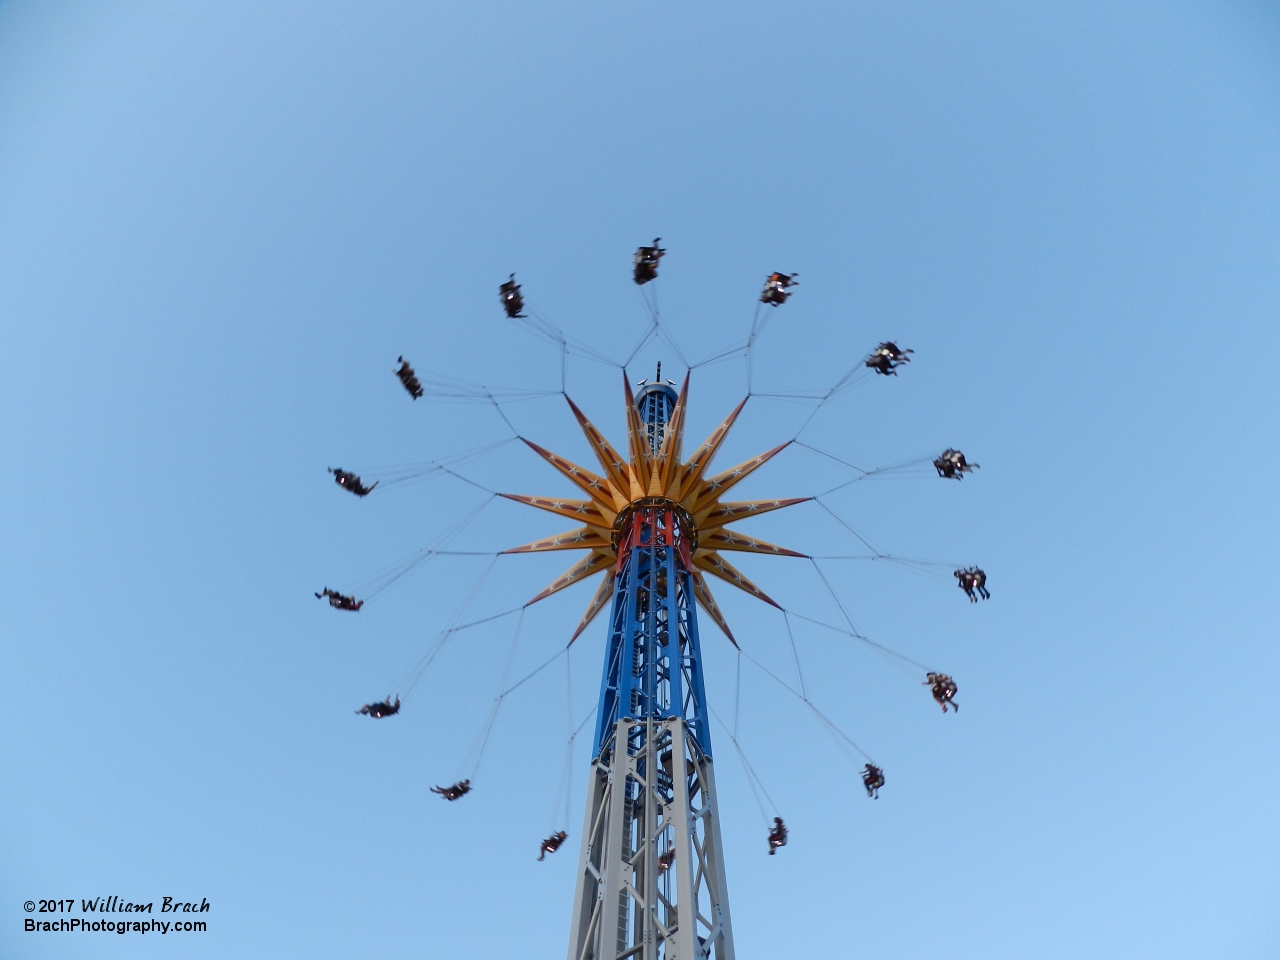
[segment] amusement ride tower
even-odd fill
[[[599,575],[600,582],[568,645],[608,607],[608,628],[566,960],[735,960],[698,625],[698,607],[738,647],[708,584],[708,574],[773,606],[779,606],[724,557],[729,551],[809,558],[836,603],[845,610],[815,558],[728,529],[738,521],[813,499],[859,539],[875,558],[934,568],[951,565],[894,557],[878,552],[818,497],[726,502],[725,494],[800,436],[713,476],[708,471],[747,401],[741,401],[686,461],[682,451],[689,393],[689,376],[678,391],[658,373],[635,394],[622,363],[628,455],[621,455],[564,392],[564,368],[571,342],[536,314],[527,318],[520,286],[513,273],[498,289],[508,319],[522,320],[561,348],[561,389],[602,471],[596,474],[518,435],[489,388],[449,378],[429,377],[434,395],[469,398],[493,403],[513,433],[579,489],[586,499],[500,494],[474,482],[485,491],[572,519],[579,527],[500,552],[506,554],[582,550],[588,553],[525,605],[460,626],[456,624],[478,585],[433,646],[403,677],[408,696],[453,633],[518,612],[573,585]],[[895,375],[913,352],[884,341],[823,394],[788,394],[817,401],[815,410],[856,382],[856,376]],[[468,777],[431,791],[453,802],[468,794],[503,698],[549,664],[550,660],[496,697]],[[833,734],[868,761],[860,776],[870,798],[884,785],[883,771],[809,700],[801,678],[799,697]],[[926,672],[924,682],[944,714],[955,709],[956,682],[946,673]],[[657,240],[636,252],[634,279],[638,286],[655,279],[663,251]],[[959,480],[978,467],[950,447],[931,462],[940,477]],[[777,307],[788,299],[797,274],[772,273],[766,281],[759,303]],[[984,570],[972,565],[953,573],[971,602],[989,598]],[[863,637],[845,613],[849,629],[802,618],[862,641],[906,668],[927,666]],[[451,552],[430,548],[371,582],[374,596],[419,561]],[[414,401],[428,392],[407,360],[394,372]],[[338,610],[359,611],[365,601],[327,588],[315,595]],[[374,491],[355,474],[331,467],[335,483],[362,498]],[[374,718],[393,716],[401,710],[399,694],[355,711]],[[759,306],[748,339],[718,358],[740,353],[747,358],[764,321]],[[810,446],[813,451],[854,468],[863,477],[922,464],[922,459],[870,472]],[[778,816],[768,838],[771,853],[786,842],[786,827]],[[562,828],[542,842],[540,854],[555,853],[569,836]],[[633,352],[662,332],[655,299],[650,302],[654,325]],[[386,479],[390,485],[422,474],[417,469]],[[526,398],[551,392],[505,391]],[[428,465],[428,472],[447,471],[443,461]],[[462,455],[468,459],[507,442]]]
[[[573,638],[607,606],[611,607],[569,942],[568,960],[734,960],[734,951],[697,622],[697,603],[737,646],[703,576],[709,573],[773,605],[770,599],[720,555],[723,549],[799,557],[804,555],[724,529],[729,523],[809,499],[721,502],[724,493],[784,448],[785,444],[708,479],[705,472],[746,402],[741,403],[686,462],[680,457],[689,379],[679,393],[663,380],[659,376],[634,395],[624,376],[630,457],[623,459],[570,400],[570,404],[605,474],[600,477],[529,442],[530,446],[589,496],[588,501],[507,495],[512,499],[583,521],[584,527],[507,552],[590,549],[591,553],[534,598],[534,602],[601,571],[603,579]]]

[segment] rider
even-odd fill
[[[883,375],[896,375],[896,367],[911,361],[908,355],[914,352],[910,349],[904,350],[899,348],[892,342],[882,342],[865,361],[865,365]]]
[[[767,279],[760,300],[761,302],[776,306],[785,302],[791,294],[786,289],[799,284],[795,278],[799,275],[794,273],[787,275],[775,271]]]
[[[338,485],[360,497],[367,496],[377,485],[377,480],[372,486],[366,487],[362,484],[361,478],[357,475],[339,468],[327,468],[334,476],[335,481]]]
[[[988,577],[983,570],[975,566],[954,571],[953,575],[957,578],[959,587],[967,594],[971,602],[977,603],[980,596],[983,599],[990,599],[990,595],[985,586]]]
[[[555,853],[567,838],[567,834],[564,830],[554,833],[543,841],[540,846],[540,855],[537,860],[542,861],[547,853]]]
[[[373,718],[380,718],[393,715],[400,711],[400,700],[397,694],[393,703],[390,695],[383,701],[365,705],[355,712],[362,715],[367,715]]]
[[[777,849],[786,845],[788,832],[781,817],[774,817],[774,826],[768,836],[769,851],[769,855],[774,855]]]
[[[471,791],[469,779],[465,779],[448,787],[444,787],[436,786],[431,788],[431,792],[439,794],[445,799],[449,801],[455,801]]]
[[[973,585],[975,590],[984,599],[990,599],[990,595],[985,586],[987,578],[987,575],[980,568],[974,567],[971,572],[973,579]]]
[[[513,272],[507,281],[500,285],[500,297],[508,317],[513,319],[524,318],[523,310],[524,304],[520,285],[515,282]]]
[[[862,775],[862,780],[866,789],[868,797],[878,798],[878,790],[885,785],[885,780],[882,769],[869,762],[865,766]]]
[[[315,596],[320,599],[327,598],[331,606],[337,609],[358,612],[363,605],[363,600],[357,600],[352,596],[344,595],[325,587],[322,593],[316,593]]]
[[[968,463],[963,453],[957,450],[949,448],[932,462],[940,477],[948,478],[963,479],[963,474],[979,467],[979,465]]]
[[[948,706],[958,713],[958,705],[953,700],[954,695],[958,692],[958,687],[954,680],[946,674],[929,672],[924,684],[931,687],[933,697],[940,705],[943,713],[948,712]]]
[[[411,365],[401,356],[397,359],[401,365],[395,372],[405,388],[414,400],[424,396],[424,390]]]
[[[638,285],[642,285],[656,278],[659,261],[666,251],[659,246],[660,238],[655,238],[653,246],[642,246],[637,249],[634,262],[634,282]]]

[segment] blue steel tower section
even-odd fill
[[[661,496],[634,499],[618,516],[612,531],[618,566],[615,580],[568,950],[570,960],[735,960],[700,652],[692,571],[698,531],[682,505]],[[675,391],[660,382],[646,385],[635,398],[648,446],[656,458],[678,398]]]
[[[607,748],[617,722],[622,718],[644,719],[682,718],[704,754],[712,755],[694,597],[692,550],[696,549],[696,531],[684,508],[660,497],[640,500],[619,519],[614,532],[619,561],[611,608],[610,625],[598,711],[594,754],[598,757]],[[665,428],[677,401],[676,391],[664,383],[644,386],[635,399],[653,456],[661,451]]]

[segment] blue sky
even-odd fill
[[[648,322],[628,271],[633,248],[659,234],[669,252],[655,288],[675,347],[649,344],[631,366],[633,380],[714,354],[745,336],[766,273],[799,271],[798,295],[772,315],[755,353],[755,392],[824,390],[884,338],[917,351],[899,378],[872,378],[818,411],[802,439],[862,465],[899,463],[957,445],[983,467],[960,485],[917,473],[858,482],[827,501],[854,528],[891,554],[984,565],[993,600],[970,606],[951,580],[875,562],[822,561],[836,592],[866,636],[957,678],[961,713],[943,717],[915,678],[837,633],[798,628],[796,642],[810,697],[887,770],[881,799],[866,800],[851,762],[796,699],[748,661],[742,668],[711,625],[703,626],[712,706],[739,715],[741,743],[793,834],[780,856],[766,857],[762,818],[723,731],[714,729],[738,956],[1026,958],[1274,957],[1280,949],[1280,775],[1276,771],[1277,308],[1280,304],[1280,13],[1264,2],[646,4],[59,3],[6,0],[0,7],[0,453],[9,480],[0,557],[0,688],[8,718],[0,745],[0,953],[14,957],[563,956],[587,758],[585,737],[574,744],[566,851],[537,864],[536,844],[558,821],[568,722],[595,699],[603,626],[505,701],[467,801],[445,805],[427,789],[464,773],[513,643],[513,617],[454,636],[396,718],[375,723],[350,712],[389,689],[447,625],[489,560],[445,557],[415,570],[352,617],[317,603],[311,592],[365,581],[435,539],[489,496],[440,475],[358,500],[334,487],[326,466],[378,473],[523,435],[585,463],[589,454],[558,395],[503,406],[406,397],[391,373],[396,358],[476,384],[556,393],[561,369],[555,348],[502,319],[495,286],[515,269],[535,309],[597,352],[623,360]],[[208,934],[135,937],[21,934],[22,900],[109,896],[211,900]],[[520,677],[562,647],[591,591],[584,586],[528,610],[511,673]],[[833,622],[840,614],[806,561],[748,557],[741,566],[787,608]],[[718,595],[746,651],[791,683],[796,674],[782,617],[724,589]],[[750,532],[817,555],[853,553],[858,545],[828,514],[810,504],[748,524]],[[470,607],[476,617],[517,607],[567,565],[563,557],[502,558]],[[742,485],[746,496],[807,496],[851,474],[796,446]],[[453,543],[486,552],[562,530],[555,517],[493,501]],[[810,407],[753,397],[722,458],[733,463],[794,436]],[[619,370],[575,355],[565,369],[566,390],[616,440],[623,429]],[[510,443],[465,468],[480,485],[513,492],[569,493],[553,471]],[[743,362],[695,368],[690,434],[709,431],[748,391]]]

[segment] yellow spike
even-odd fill
[[[781,500],[765,500],[719,503],[712,504],[693,516],[694,523],[700,531],[711,531],[745,518],[758,515],[807,501],[811,499],[807,497]]]
[[[710,590],[702,574],[697,571],[693,571],[692,576],[694,584],[695,597],[708,615],[723,632],[736,649],[738,645],[732,634],[723,615]]]
[[[690,375],[687,374],[666,428],[657,471],[660,475],[659,492],[654,496],[669,495],[672,487],[680,475],[683,433],[686,414]]]
[[[624,386],[629,443],[632,469],[641,491],[639,496],[643,497],[648,487],[651,470],[651,451],[644,425],[641,420],[630,383],[624,370]]]
[[[664,486],[664,497],[678,502],[681,488],[687,469],[686,465],[675,462],[670,465],[668,470],[669,476]]]
[[[641,484],[633,466],[628,467],[630,501],[635,501],[641,499],[646,495],[645,489]]]
[[[696,512],[712,504],[722,495],[777,454],[790,445],[791,441],[780,445],[707,480],[700,488],[686,495],[685,508]],[[687,503],[690,499],[694,500],[693,504]]]
[[[600,527],[585,526],[555,536],[508,549],[501,552],[507,554],[541,552],[576,549],[612,549],[610,531]]]
[[[508,494],[500,494],[505,498],[577,520],[609,528],[616,517],[616,513],[602,511],[590,501]]]
[[[802,558],[807,558],[807,555],[733,531],[722,530],[709,535],[700,533],[699,545],[708,549],[726,550]]]
[[[544,590],[528,602],[526,606],[531,605],[567,587],[584,579],[614,563],[614,558],[608,553],[596,550],[569,569]]]
[[[668,496],[674,500],[683,500],[687,498],[690,491],[696,489],[707,467],[723,442],[749,398],[745,398],[712,433],[694,453],[681,471],[680,482],[669,488]]]
[[[646,495],[652,497],[662,497],[663,489],[661,478],[661,464],[659,462],[654,464]]]
[[[602,510],[615,509],[613,494],[605,480],[566,459],[548,451],[525,438],[524,442],[592,498]]]
[[[627,502],[622,496],[628,488],[627,463],[569,397],[565,396],[606,476],[606,480],[613,489],[615,500],[615,507],[620,510]]]
[[[574,633],[570,639],[569,644],[574,642],[595,618],[611,598],[614,586],[615,574],[606,572],[598,589]]]
[[[693,559],[694,565],[731,584],[759,599],[776,607],[780,606],[766,595],[747,578],[714,550],[705,552],[700,547]]]

